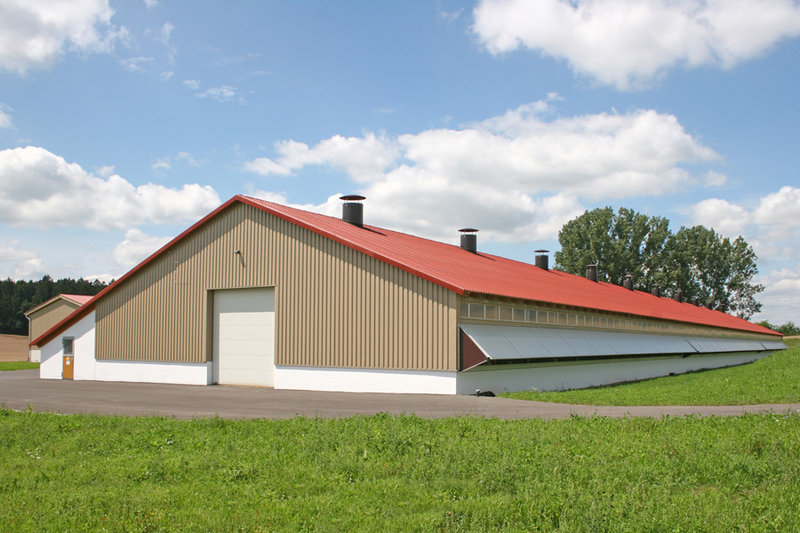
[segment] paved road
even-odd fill
[[[298,415],[327,418],[380,413],[413,414],[427,418],[458,416],[494,417],[505,419],[546,418],[566,418],[573,415],[618,417],[635,416],[659,417],[663,416],[704,415],[730,416],[745,413],[800,413],[800,404],[774,404],[750,406],[700,406],[611,407],[558,404],[485,397],[428,395],[314,392],[226,386],[196,386],[80,381],[39,380],[37,370],[0,372],[0,405],[14,409],[25,409],[31,406],[36,411],[130,415],[156,415],[186,418],[219,416],[225,418],[290,418]]]

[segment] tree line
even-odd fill
[[[771,323],[767,320],[759,321],[758,324],[772,330],[780,332],[783,336],[800,336],[800,326],[795,325],[793,321],[789,321],[784,324],[780,325],[776,325]]]
[[[50,276],[46,275],[41,280],[35,281],[14,280],[8,279],[0,281],[0,334],[28,335],[28,321],[23,313],[59,294],[95,295],[108,285],[98,280],[90,281],[82,278],[78,279],[65,278],[54,281]]]
[[[624,207],[615,212],[610,206],[589,211],[565,224],[559,232],[560,251],[555,254],[556,267],[572,274],[583,275],[588,264],[598,264],[598,280],[622,285],[626,276],[631,275],[635,290],[651,291],[655,284],[662,296],[677,297],[682,300],[703,305],[748,319],[762,308],[756,297],[765,287],[752,281],[757,272],[756,255],[750,245],[740,236],[732,240],[704,226],[682,227],[674,234],[669,228],[669,219],[662,217],[645,215]]]

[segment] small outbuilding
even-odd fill
[[[82,305],[91,300],[92,296],[65,294],[59,294],[36,306],[28,310],[24,314],[29,321],[28,334],[28,357],[29,361],[40,362],[40,349],[29,345],[32,341],[40,336],[69,315]]]
[[[41,377],[208,385],[216,383],[310,390],[455,394],[528,389],[549,390],[592,386],[750,362],[786,347],[779,333],[719,311],[550,269],[544,252],[530,264],[480,252],[475,229],[464,229],[456,246],[365,224],[363,197],[346,196],[341,219],[244,196],[235,196],[192,226],[31,343],[41,348]]]

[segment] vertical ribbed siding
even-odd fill
[[[46,306],[29,315],[30,322],[29,325],[29,340],[36,339],[56,324],[73,312],[79,306],[67,302],[62,299],[58,299]]]
[[[450,291],[300,227],[246,205],[234,204],[97,303],[97,358],[161,361],[203,362],[211,356],[208,320],[211,314],[208,290],[247,287],[275,287],[276,307],[276,365],[364,368],[456,370],[456,295]]]

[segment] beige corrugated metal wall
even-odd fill
[[[211,360],[211,289],[275,286],[276,308],[276,364],[290,366],[321,366],[363,368],[455,370],[457,363],[457,324],[456,295],[450,291],[293,224],[246,205],[235,203],[152,263],[142,269],[97,303],[97,358],[102,359],[196,362]]]
[[[68,302],[60,298],[29,315],[30,322],[29,326],[29,341],[37,338],[66,317],[79,307],[77,304]]]

